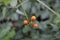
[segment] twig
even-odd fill
[[[16,6],[17,9],[19,7],[22,6],[26,1],[21,2],[22,3]],[[23,9],[24,10],[24,14],[26,17],[28,21],[28,17],[24,9]],[[22,7],[23,8],[23,7]]]
[[[25,11],[24,9],[24,15],[25,15],[27,20],[28,20],[28,16],[26,12]]]
[[[53,13],[59,17],[60,17],[60,15],[53,10],[43,2],[39,0],[36,0],[43,5]]]
[[[24,2],[20,2],[22,3],[18,5],[15,7],[17,8],[24,4],[26,1],[22,1]]]

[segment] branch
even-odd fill
[[[60,17],[60,14],[57,13],[44,3],[42,1],[38,0],[36,0],[48,9],[53,13],[59,17]]]

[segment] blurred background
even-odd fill
[[[60,40],[60,0],[0,0],[0,40]],[[36,16],[36,20],[33,22],[31,23],[33,24],[28,25],[24,25],[24,22],[23,24],[24,20],[28,19],[26,20],[31,21],[30,18],[31,20],[31,16]],[[37,23],[38,24],[38,28],[37,29],[30,25],[35,24],[33,23]]]

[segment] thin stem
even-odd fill
[[[22,3],[18,5],[15,7],[17,8],[24,4],[26,1],[22,1],[24,2],[20,2]]]
[[[52,12],[59,17],[60,15],[53,10],[43,2],[39,0],[36,0],[43,5]]]
[[[21,2],[21,4],[18,5],[18,6],[16,6],[17,9],[18,7],[22,6],[26,1]],[[24,13],[28,21],[28,17],[24,9],[23,9],[24,10]],[[22,7],[23,8],[23,7]]]
[[[25,15],[27,20],[28,20],[28,16],[26,12],[25,13],[25,9],[22,10],[24,10],[24,15]],[[22,7],[23,8],[22,4],[23,6],[23,3],[27,2],[25,1],[20,4]],[[19,7],[19,6],[18,5],[18,7]]]
[[[25,15],[28,21],[28,16],[26,12],[25,13],[25,9],[24,11]]]

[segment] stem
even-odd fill
[[[28,21],[28,16],[26,12],[25,13],[25,9],[24,11],[25,15]]]
[[[57,13],[44,3],[42,1],[38,0],[36,0],[48,9],[53,13],[59,17],[59,14]]]
[[[20,2],[22,3],[18,5],[15,7],[17,8],[24,4],[26,1],[22,1],[24,2]]]
[[[17,9],[18,7],[22,6],[26,1],[21,2],[22,3],[16,6]],[[23,9],[24,10],[24,13],[28,21],[28,17],[24,9]],[[22,7],[23,8],[23,7]]]

